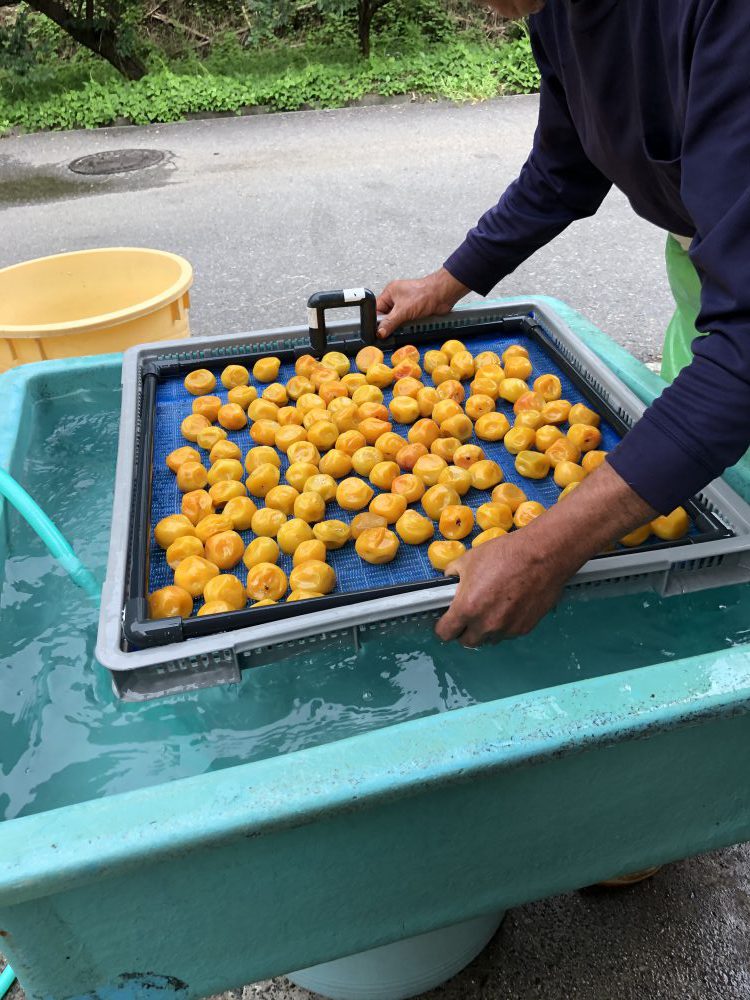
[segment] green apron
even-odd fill
[[[687,252],[673,236],[669,235],[666,244],[666,263],[669,282],[676,306],[674,314],[667,328],[664,345],[661,375],[667,382],[672,382],[682,368],[688,365],[692,360],[691,342],[701,334],[697,331],[695,323],[700,309],[700,299],[701,289],[700,280]]]
[[[691,363],[693,356],[691,346],[696,337],[706,336],[697,330],[695,324],[700,308],[700,280],[687,252],[673,236],[668,235],[666,247],[666,263],[668,277],[676,308],[666,332],[661,370],[661,377],[668,382],[672,382],[682,368]],[[747,490],[747,479],[750,475],[750,450],[744,454],[735,467],[740,473],[739,479],[733,476],[731,470],[726,475],[728,482],[750,502],[750,495]]]

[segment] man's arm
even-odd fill
[[[574,221],[594,214],[612,185],[587,158],[571,119],[562,86],[548,61],[536,32],[532,28],[532,46],[542,76],[539,117],[532,150],[518,178],[505,192],[497,204],[485,213],[460,246],[439,270],[421,279],[392,281],[378,298],[378,311],[385,316],[380,325],[380,337],[388,337],[398,326],[426,315],[439,315],[449,312],[460,298],[472,290],[484,294],[537,250],[550,241]]]
[[[656,509],[665,514],[739,460],[750,444],[750,90],[747,79],[750,62],[750,4],[745,0],[709,0],[700,6],[703,15],[694,35],[692,58],[686,70],[687,109],[683,141],[681,194],[698,231],[689,253],[702,279],[701,310],[696,326],[709,334],[693,342],[694,360],[661,395],[608,459],[624,480]]]
[[[511,272],[535,252],[555,238],[574,221],[593,215],[598,209],[612,184],[587,157],[571,118],[562,84],[552,68],[536,31],[532,27],[531,38],[533,50],[541,75],[539,119],[531,152],[518,178],[505,192],[497,204],[484,214],[459,248],[449,257],[444,266],[458,280],[476,292],[486,295],[497,282]]]
[[[460,580],[456,595],[449,609],[436,626],[437,635],[445,641],[456,639],[468,647],[527,634],[556,603],[566,582],[588,560],[631,531],[652,519],[656,513],[605,463],[593,473],[568,497],[525,527],[506,536],[470,550],[446,570],[446,575],[458,575]]]

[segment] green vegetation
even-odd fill
[[[209,112],[241,113],[255,107],[276,111],[344,106],[368,96],[427,95],[460,101],[483,99],[500,94],[533,92],[539,83],[525,27],[488,22],[469,0],[392,0],[374,13],[371,57],[361,57],[356,5],[310,0],[240,3],[238,10],[218,0],[169,0],[155,7],[153,0],[148,9],[132,2],[117,32],[122,45],[149,68],[145,77],[129,81],[108,63],[77,43],[48,19],[22,5],[0,25],[0,131],[94,127],[128,120],[137,124],[177,121],[190,114]]]

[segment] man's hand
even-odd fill
[[[383,339],[391,335],[397,328],[405,323],[430,315],[443,315],[449,312],[459,300],[471,290],[457,280],[443,267],[437,271],[420,279],[392,281],[384,288],[377,300],[377,311],[385,316],[379,324],[378,336]]]
[[[459,583],[453,603],[436,625],[436,634],[444,641],[458,639],[464,646],[473,647],[528,633],[556,603],[567,580],[589,559],[629,532],[651,520],[656,514],[620,477],[608,464],[604,463],[571,494],[524,528],[467,552],[447,568],[446,575],[458,575]]]

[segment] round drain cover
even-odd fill
[[[165,159],[166,153],[155,149],[118,149],[120,150],[103,151],[76,159],[69,164],[69,169],[75,173],[89,175],[102,175],[141,170],[161,163]]]

